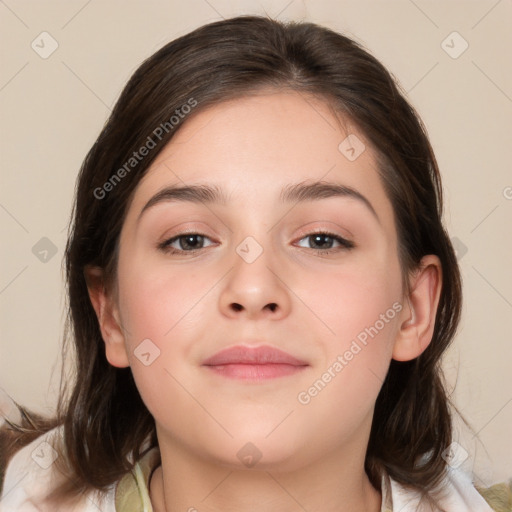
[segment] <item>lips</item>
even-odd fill
[[[291,375],[298,373],[305,369],[310,364],[276,348],[268,346],[261,346],[254,348],[239,345],[225,349],[217,353],[203,362],[203,366],[217,374],[223,377],[248,381],[258,381]]]
[[[300,360],[285,352],[270,346],[260,346],[255,348],[251,348],[244,346],[235,346],[223,350],[217,353],[203,362],[204,366],[217,366],[233,364],[263,365],[270,364],[280,364],[294,366],[308,366],[307,362]]]

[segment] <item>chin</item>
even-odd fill
[[[304,454],[305,439],[294,440],[284,431],[279,434],[275,433],[268,435],[268,431],[257,434],[253,430],[249,436],[238,435],[224,443],[222,447],[218,445],[211,447],[211,454],[218,464],[233,470],[289,471],[296,469],[305,464],[305,460],[299,460]]]

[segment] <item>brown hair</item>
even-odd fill
[[[169,43],[141,64],[127,83],[107,122],[84,161],[78,177],[73,216],[66,251],[66,271],[69,305],[67,331],[74,340],[76,364],[75,384],[68,395],[62,392],[57,417],[48,422],[41,421],[39,433],[59,424],[64,424],[64,445],[75,491],[108,486],[133,467],[129,454],[137,461],[148,438],[156,445],[155,423],[138,394],[130,369],[115,368],[107,362],[98,321],[89,298],[83,269],[90,265],[104,269],[110,285],[115,283],[119,236],[134,190],[156,157],[186,119],[171,127],[170,118],[192,99],[198,103],[191,116],[211,105],[268,87],[289,89],[319,96],[362,131],[377,152],[380,176],[394,208],[402,269],[405,276],[417,268],[423,255],[436,254],[442,263],[442,289],[432,342],[420,356],[409,362],[392,362],[377,400],[366,458],[365,468],[374,486],[380,489],[380,477],[383,471],[399,482],[427,492],[439,482],[446,465],[441,455],[452,439],[451,420],[447,395],[441,377],[440,358],[455,334],[461,311],[461,281],[454,250],[442,223],[442,193],[438,166],[423,124],[385,67],[353,40],[314,23],[282,23],[265,17],[241,16],[205,25]],[[148,140],[160,126],[164,126],[157,146],[106,190],[104,186]]]

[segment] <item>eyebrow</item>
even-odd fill
[[[351,187],[335,183],[318,181],[309,184],[302,182],[284,186],[280,193],[279,199],[280,203],[315,201],[335,197],[347,197],[355,199],[364,204],[380,224],[379,218],[371,203],[363,194]],[[152,196],[142,209],[138,217],[138,221],[146,211],[157,204],[164,202],[187,202],[209,204],[217,203],[225,205],[229,202],[229,198],[222,189],[215,185],[201,184],[182,186],[175,185],[166,187]]]

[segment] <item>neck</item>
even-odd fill
[[[155,512],[175,512],[179,511],[198,512],[252,512],[259,509],[268,512],[290,512],[300,510],[316,511],[329,510],[340,512],[380,512],[381,495],[371,484],[364,470],[364,459],[344,451],[343,458],[338,451],[294,471],[280,472],[277,467],[260,470],[254,468],[241,470],[199,459],[175,445],[170,451],[161,446],[162,464],[153,474],[150,485],[150,496]]]

